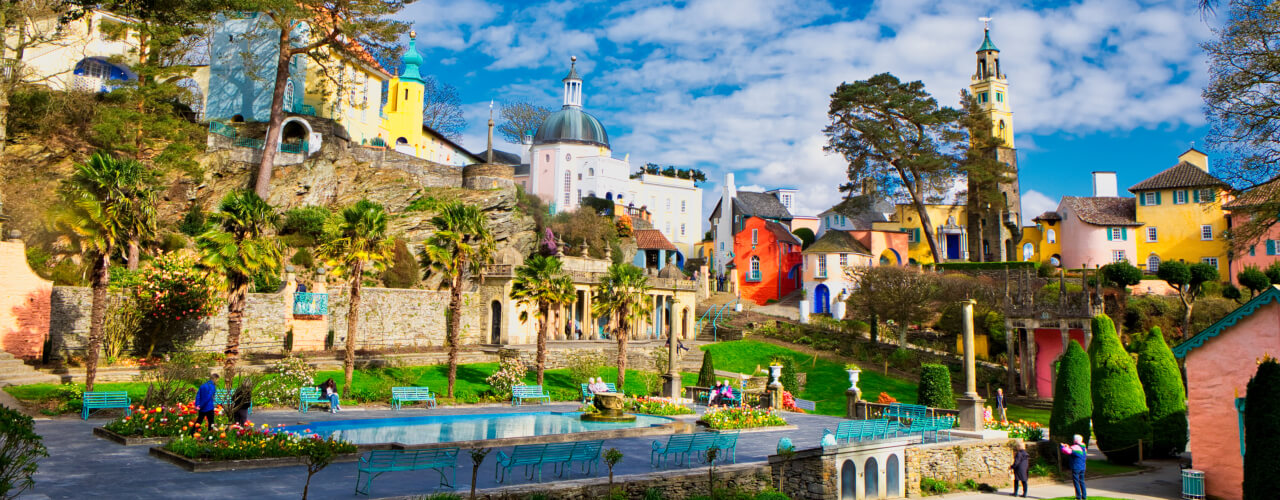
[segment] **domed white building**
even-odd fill
[[[583,81],[576,70],[576,57],[573,57],[569,74],[563,78],[564,96],[562,109],[550,114],[531,136],[526,136],[523,165],[517,169],[515,180],[548,203],[553,213],[576,210],[582,198],[592,196],[613,201],[624,206],[645,209],[649,212],[653,228],[659,230],[685,255],[690,255],[693,245],[702,239],[702,193],[693,180],[646,174],[631,178],[633,170],[628,158],[613,158],[607,131],[597,118],[583,110]]]

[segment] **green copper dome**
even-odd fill
[[[571,143],[589,144],[610,147],[606,131],[599,121],[595,117],[575,106],[565,106],[564,108],[549,115],[539,127],[534,138],[534,144]]]
[[[419,83],[423,83],[419,67],[423,64],[424,60],[417,49],[416,42],[416,32],[411,30],[410,37],[410,41],[405,53],[401,58],[403,69],[400,76],[400,80],[414,81]]]
[[[984,30],[984,41],[978,50],[978,52],[987,51],[994,51],[998,52],[1000,50],[991,42],[989,35],[989,30]]]

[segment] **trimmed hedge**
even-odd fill
[[[1259,364],[1256,372],[1248,384],[1246,394],[1247,399],[1245,417],[1245,444],[1243,494],[1245,500],[1273,498],[1280,489],[1280,366],[1274,358],[1268,358]],[[1224,447],[1233,443],[1222,443]],[[1228,421],[1222,425],[1231,425]]]
[[[1090,422],[1093,406],[1091,393],[1089,356],[1078,341],[1071,340],[1066,351],[1060,359],[1055,380],[1053,405],[1049,426],[1052,441],[1071,443],[1073,435],[1080,434],[1088,445],[1091,435]]]
[[[932,264],[936,270],[942,271],[945,270],[964,271],[969,270],[1002,270],[1006,269],[1013,270],[1029,269],[1036,270],[1040,267],[1041,262],[1023,261],[1008,261],[1006,262],[970,262],[936,263]]]
[[[922,364],[920,382],[917,388],[917,404],[935,408],[952,409],[956,408],[951,382],[950,372],[947,366],[939,364]]]
[[[700,387],[714,387],[716,379],[713,364],[712,353],[708,351],[704,351],[704,354],[701,367],[700,368],[697,385]]]
[[[1137,362],[1137,370],[1145,393],[1152,429],[1151,452],[1158,457],[1176,456],[1185,450],[1188,438],[1188,430],[1186,396],[1179,367],[1159,328],[1153,327],[1142,343]]]
[[[1146,398],[1133,360],[1123,346],[1111,319],[1104,315],[1097,315],[1092,320],[1093,339],[1089,349],[1091,390],[1093,406],[1093,427],[1097,440],[1097,446],[1113,464],[1130,464],[1136,462],[1139,456],[1139,440],[1149,441],[1151,434]]]

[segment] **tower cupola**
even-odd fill
[[[410,31],[410,41],[404,55],[401,57],[401,61],[403,69],[400,75],[400,80],[405,80],[423,83],[419,67],[423,64],[424,60],[418,50],[416,43],[416,31]]]
[[[984,40],[982,44],[976,52],[977,58],[977,68],[973,80],[984,80],[989,78],[1004,79],[1005,77],[1000,68],[999,59],[999,50],[992,42],[989,35],[989,28],[984,28]]]
[[[576,56],[571,56],[571,67],[569,72],[562,81],[564,82],[564,107],[582,107],[582,80],[576,71]]]

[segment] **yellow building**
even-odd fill
[[[1226,183],[1210,174],[1208,159],[1204,153],[1192,148],[1180,155],[1178,164],[1128,188],[1137,198],[1136,219],[1145,224],[1137,241],[1137,266],[1149,272],[1157,272],[1161,262],[1176,260],[1192,263],[1202,262],[1214,265],[1224,277],[1228,274],[1228,243],[1224,234],[1228,228],[1226,214],[1222,207],[1223,197],[1227,195],[1229,187]]]
[[[970,90],[991,119],[993,128],[993,136],[1002,140],[1006,148],[1014,148],[1012,129],[1012,112],[1008,100],[1008,82],[1000,67],[999,51],[991,41],[988,30],[984,30],[984,40],[977,52],[978,58],[976,72],[972,79]]]
[[[400,75],[391,79],[388,85],[387,100],[383,107],[378,137],[382,139],[386,146],[400,152],[441,164],[463,166],[482,161],[441,134],[423,124],[425,84],[420,68],[424,61],[416,46],[416,32],[411,32],[409,45],[401,59],[403,69]]]
[[[381,91],[383,83],[392,77],[359,43],[347,43],[342,54],[331,48],[318,49],[328,56],[329,64],[308,66],[305,76],[303,103],[315,108],[318,116],[334,120],[345,128],[353,143],[365,145],[381,135],[383,121],[379,113],[379,104],[382,98]]]
[[[965,205],[949,204],[926,204],[925,207],[935,234],[943,260],[959,262],[968,260],[968,235],[966,226],[962,225],[967,219],[967,209]],[[912,204],[898,204],[890,221],[873,223],[872,228],[877,230],[902,231],[908,233],[908,264],[929,264],[935,262],[931,249],[925,238],[921,219]]]
[[[1035,262],[1039,262],[1043,264],[1057,266],[1061,265],[1062,244],[1060,239],[1062,230],[1061,217],[1056,211],[1048,211],[1032,219],[1036,224],[1032,226],[1024,226],[1019,248],[1018,260]]]

